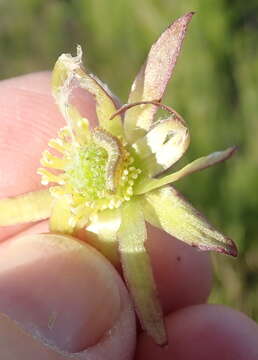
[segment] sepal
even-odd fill
[[[167,186],[150,192],[141,197],[144,214],[147,221],[153,225],[162,229],[178,239],[188,244],[201,250],[211,250],[233,256],[237,256],[237,250],[236,246],[232,240],[215,229],[200,212],[195,209],[180,193],[170,186]]]

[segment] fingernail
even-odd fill
[[[119,278],[112,266],[97,252],[93,248],[70,237],[59,235],[47,234],[45,235],[32,235],[20,238],[13,238],[1,244],[0,249],[0,311],[19,323],[25,330],[62,350],[70,352],[78,352],[97,343],[114,324],[119,316],[121,307],[120,298]]]

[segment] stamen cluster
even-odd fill
[[[95,213],[107,209],[119,208],[124,201],[129,201],[133,194],[134,182],[142,171],[134,166],[134,159],[127,149],[127,144],[121,139],[100,128],[94,129],[89,135],[87,142],[80,144],[72,139],[69,128],[62,128],[58,134],[58,138],[50,140],[49,146],[63,155],[60,157],[56,156],[48,151],[44,151],[41,161],[44,168],[37,169],[42,178],[41,181],[44,186],[50,183],[56,183],[50,189],[51,194],[55,197],[67,196],[74,218],[70,221],[76,223],[78,219],[88,216],[91,211]],[[55,170],[52,172],[45,168],[45,167]]]

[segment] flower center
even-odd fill
[[[73,158],[68,167],[66,171],[67,176],[67,180],[72,186],[75,192],[82,195],[90,201],[102,198],[105,192],[106,186],[106,172],[105,170],[108,157],[106,150],[93,143],[89,145],[75,150],[73,156]]]
[[[96,128],[91,132],[87,141],[82,144],[76,143],[71,139],[70,134],[66,129],[62,130],[58,138],[50,141],[48,145],[63,154],[62,158],[56,157],[48,151],[44,152],[40,163],[45,167],[57,169],[59,173],[53,173],[44,168],[40,168],[38,172],[42,177],[42,183],[46,185],[51,182],[58,184],[50,188],[51,194],[56,197],[65,196],[69,196],[69,201],[71,205],[71,211],[81,217],[90,209],[95,212],[120,207],[123,202],[129,200],[133,194],[133,188],[135,180],[142,171],[134,166],[134,159],[129,152],[125,143],[105,130],[100,128]]]

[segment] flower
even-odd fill
[[[187,149],[190,141],[188,128],[184,120],[176,111],[160,102],[168,81],[172,74],[187,28],[193,13],[188,13],[177,20],[167,28],[152,47],[146,61],[133,83],[127,104],[121,107],[117,104],[117,100],[107,87],[98,79],[84,70],[82,63],[82,51],[79,45],[75,58],[69,54],[62,54],[57,61],[53,73],[52,88],[54,97],[68,125],[60,130],[57,138],[49,141],[49,147],[55,151],[45,151],[42,156],[41,163],[43,167],[38,170],[43,185],[51,185],[48,189],[0,200],[0,222],[1,226],[50,218],[50,231],[66,234],[76,235],[77,231],[84,229],[96,235],[96,247],[113,262],[120,258],[125,278],[143,327],[159,345],[164,345],[167,340],[161,307],[159,303],[149,257],[144,245],[147,236],[145,220],[175,237],[202,250],[213,250],[234,256],[238,253],[233,241],[221,234],[172,187],[171,183],[185,176],[213,165],[230,157],[236,151],[234,147],[199,158],[175,173],[170,169],[181,157]],[[94,95],[99,126],[91,129],[88,120],[82,117],[76,106],[72,104],[72,94],[76,88],[81,88]],[[155,120],[155,114],[160,107],[168,113],[167,118]]]

